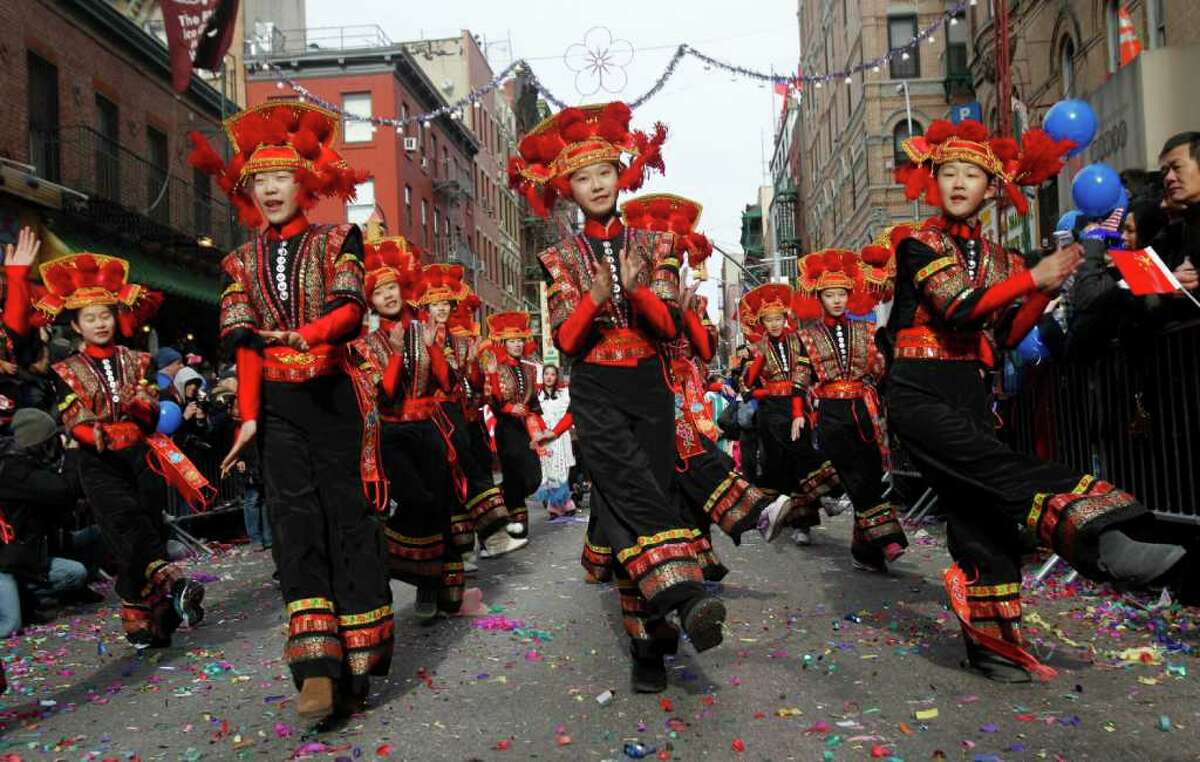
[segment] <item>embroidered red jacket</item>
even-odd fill
[[[96,447],[95,429],[98,425],[104,436],[106,448],[116,450],[124,449],[144,440],[145,436],[154,432],[158,421],[158,402],[154,387],[148,376],[152,361],[150,355],[117,345],[98,347],[87,345],[85,349],[54,365],[53,369],[61,381],[58,406],[64,428],[81,444]]]
[[[361,231],[355,225],[309,225],[304,215],[299,215],[278,230],[270,229],[239,247],[221,262],[226,280],[220,303],[220,336],[224,344],[237,349],[239,415],[243,421],[257,419],[262,378],[277,382],[300,383],[322,375],[340,372],[344,356],[340,344],[358,333],[364,311]],[[284,346],[263,347],[258,331],[297,331],[309,346],[303,353]],[[277,258],[276,248],[285,240],[298,246],[282,264]]]
[[[786,329],[777,339],[766,335],[752,346],[753,357],[742,379],[743,392],[752,394],[755,398],[772,397],[790,397],[792,418],[798,418],[804,415],[806,390],[812,374],[807,353],[796,331]]]
[[[884,376],[885,361],[875,342],[875,323],[870,321],[822,319],[802,326],[797,332],[804,347],[809,361],[808,368],[809,378],[804,385],[811,388],[813,396],[819,398],[826,395],[843,396],[835,388],[839,382],[863,383],[873,386]]]
[[[899,247],[896,298],[888,329],[894,336],[896,359],[959,361],[979,361],[990,366],[994,360],[996,347],[1012,348],[1035,326],[1050,298],[1039,292],[1020,255],[984,238],[965,238],[963,245],[970,250],[964,252],[957,240],[941,229],[927,227],[901,242]]]
[[[609,266],[594,253],[589,239],[582,235],[565,239],[540,254],[539,258],[550,279],[547,295],[551,328],[556,346],[566,355],[591,363],[630,367],[657,353],[656,342],[673,339],[677,333],[678,277],[679,263],[673,252],[673,234],[638,230],[621,230],[619,222],[614,220],[604,234],[623,234],[623,250],[642,259],[644,264],[639,280],[641,286],[620,303],[614,298],[599,306],[591,299],[590,291],[598,267]]]

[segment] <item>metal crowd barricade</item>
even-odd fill
[[[1200,526],[1200,393],[1200,320],[1169,327],[1133,346],[1115,347],[1091,363],[1048,363],[1031,369],[1023,389],[1001,407],[1004,426],[1000,434],[1015,448],[1066,464],[1082,472],[1093,473],[1136,495],[1142,502],[1163,518]]]
[[[225,509],[240,509],[246,484],[246,474],[233,470],[222,480],[220,473],[220,461],[223,455],[214,449],[198,449],[192,448],[187,451],[188,457],[219,493],[210,507],[210,511]],[[176,490],[168,488],[168,493],[166,511],[172,523],[195,514],[192,509],[185,503]]]

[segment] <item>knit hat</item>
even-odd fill
[[[59,431],[57,424],[53,418],[42,410],[35,408],[23,408],[15,412],[11,427],[13,434],[15,446],[20,449],[29,449],[37,446],[57,435]]]
[[[171,347],[161,347],[155,355],[156,368],[161,369],[173,363],[183,361],[183,356],[179,351]]]

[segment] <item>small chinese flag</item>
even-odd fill
[[[1152,248],[1146,248],[1132,251],[1115,249],[1109,252],[1114,263],[1121,273],[1132,294],[1139,296],[1154,294],[1167,294],[1183,289],[1175,276]]]

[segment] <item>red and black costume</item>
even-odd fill
[[[459,503],[449,442],[450,427],[437,392],[450,389],[450,372],[439,344],[426,345],[423,328],[406,306],[398,317],[380,319],[378,328],[348,345],[353,374],[361,393],[374,401],[380,421],[380,458],[396,508],[390,513],[385,528],[390,576],[422,589],[437,589],[437,609],[448,614],[459,611],[465,582],[462,558],[451,531],[451,516]],[[415,257],[402,238],[375,241],[366,245],[366,294],[369,298],[377,287],[396,281],[405,296],[420,293],[421,272]],[[391,337],[399,322],[404,324],[403,347],[396,347]]]
[[[835,317],[822,308],[819,296],[826,289],[842,289],[847,293],[849,310],[859,315],[869,314],[878,300],[869,290],[864,267],[857,252],[835,249],[811,253],[801,259],[794,308],[799,319],[814,318],[803,323],[797,333],[808,357],[806,386],[810,389],[811,409],[810,418],[818,451],[830,460],[855,509],[851,552],[856,562],[870,569],[886,569],[886,562],[897,559],[908,543],[894,507],[883,495],[888,443],[879,389],[885,370],[885,361],[875,342],[876,324],[872,319],[849,319],[848,314]],[[883,249],[884,263],[891,259],[889,251]]]
[[[541,482],[541,464],[537,452],[530,448],[531,438],[545,430],[537,397],[537,369],[533,364],[511,355],[504,345],[508,339],[517,339],[528,344],[532,337],[528,312],[504,312],[487,316],[488,336],[496,356],[496,368],[488,373],[487,398],[496,416],[495,435],[496,449],[502,472],[502,493],[511,520],[528,528],[527,498],[536,492]],[[573,423],[569,412],[554,430],[556,435],[567,431]]]
[[[59,380],[59,412],[64,429],[79,443],[79,478],[108,550],[117,563],[116,591],[122,600],[121,615],[127,639],[137,647],[170,645],[171,635],[181,623],[196,624],[202,617],[203,586],[189,579],[169,559],[166,547],[167,532],[164,522],[165,480],[177,488],[192,507],[203,509],[215,491],[166,436],[156,433],[159,410],[151,355],[110,342],[103,345],[84,344],[83,350],[52,366]],[[47,292],[37,306],[51,320],[64,310],[76,310],[96,304],[110,307],[123,334],[132,335],[137,323],[150,317],[162,301],[160,295],[126,282],[129,263],[106,255],[83,253],[48,262],[40,268]]]
[[[943,216],[931,219],[898,246],[895,301],[887,329],[894,357],[885,390],[890,425],[948,512],[948,545],[955,564],[945,575],[951,604],[962,622],[969,651],[982,648],[1042,677],[1054,675],[1024,650],[1021,629],[1021,526],[1088,578],[1106,578],[1099,552],[1100,533],[1148,513],[1133,496],[1100,479],[1011,450],[995,434],[987,374],[998,350],[1014,347],[1039,319],[1050,297],[1038,290],[1021,257],[981,235],[979,224]],[[934,122],[924,137],[907,141],[905,147],[914,163],[902,177],[912,197],[925,190],[931,203],[938,205],[935,171],[942,162],[961,161],[974,163],[1002,184],[1023,213],[1023,198],[1014,184],[1037,185],[1057,173],[1069,143],[1056,144],[1038,129],[1025,133],[1020,150],[1009,138],[988,139],[985,127],[969,120],[955,127],[944,121]]]
[[[675,437],[675,480],[696,529],[694,545],[707,579],[719,580],[729,572],[713,549],[709,531],[714,524],[740,545],[742,533],[757,526],[760,516],[777,495],[754,486],[736,469],[732,458],[718,447],[716,428],[705,398],[707,365],[716,353],[718,339],[716,329],[708,319],[705,298],[698,296],[682,315],[682,331],[664,346],[674,397]],[[703,264],[713,249],[706,237],[694,230],[702,209],[700,203],[670,194],[645,194],[622,205],[623,218],[629,229],[668,230],[675,235],[677,257],[686,259],[693,272],[703,272]]]
[[[220,306],[220,336],[225,347],[235,354],[238,374],[238,408],[242,422],[257,421],[257,440],[282,594],[289,614],[289,634],[284,653],[298,688],[311,676],[337,681],[343,696],[365,697],[369,675],[386,675],[392,654],[393,621],[382,531],[363,487],[373,489],[376,502],[383,502],[383,481],[370,448],[376,422],[357,397],[346,367],[345,343],[359,333],[364,311],[361,231],[354,225],[313,225],[300,212],[284,224],[267,226],[222,261],[225,283]],[[247,187],[256,172],[292,170],[300,181],[303,208],[323,194],[347,198],[360,178],[333,152],[339,121],[335,115],[304,103],[268,103],[229,118],[225,127],[237,152],[227,168],[198,135],[193,164],[215,172],[248,223],[260,221]],[[297,332],[308,346],[304,352],[282,344],[265,344],[260,332]]]
[[[30,265],[4,265],[0,280],[0,305],[4,311],[0,324],[0,362],[16,364],[20,347],[30,332],[31,300],[31,290],[29,282]],[[14,406],[20,403],[20,380],[17,375],[0,372],[0,394],[10,400]]]
[[[598,580],[616,576],[626,626],[636,664],[658,663],[655,684],[638,690],[662,690],[666,679],[660,658],[677,647],[677,632],[664,618],[676,610],[699,651],[719,644],[723,605],[705,595],[702,571],[674,481],[674,444],[673,397],[658,344],[678,335],[678,267],[672,234],[626,229],[615,215],[606,219],[587,218],[582,234],[570,235],[538,255],[548,277],[549,329],[559,350],[572,359],[570,407],[582,456],[593,482],[591,510],[583,563]],[[577,170],[598,163],[620,164],[623,154],[635,157],[619,170],[618,189],[636,189],[648,167],[662,168],[659,148],[666,131],[660,124],[653,137],[629,129],[630,111],[624,103],[569,108],[545,120],[522,139],[510,170],[510,183],[524,193],[538,211],[545,213],[559,195],[570,195],[569,177]],[[627,294],[620,277],[620,256],[639,259],[638,287]],[[611,297],[598,304],[589,292],[601,267],[611,275]]]
[[[451,437],[459,469],[465,478],[466,492],[453,518],[455,542],[463,554],[474,551],[476,536],[484,540],[505,528],[510,519],[501,490],[494,484],[491,454],[479,404],[484,394],[484,378],[478,360],[471,357],[471,346],[475,339],[468,328],[469,314],[464,315],[478,300],[463,281],[464,269],[460,264],[430,264],[423,268],[424,288],[416,304],[426,308],[437,302],[448,302],[452,309],[450,319],[437,327],[436,343],[441,347],[450,369],[450,387],[436,392],[452,430]]]
[[[820,498],[838,490],[837,475],[829,461],[813,448],[811,427],[805,425],[796,441],[791,438],[793,420],[806,417],[808,386],[812,375],[807,352],[793,325],[791,306],[794,291],[786,284],[767,284],[756,288],[744,295],[739,306],[739,317],[749,337],[759,336],[752,346],[752,359],[741,380],[742,392],[757,400],[756,420],[763,451],[761,486],[792,497],[791,524],[804,531],[820,524]],[[767,315],[783,315],[789,321],[778,336],[769,335],[761,322]]]

